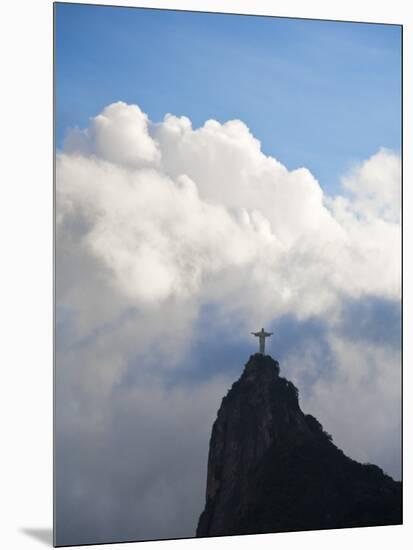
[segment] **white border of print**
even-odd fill
[[[7,550],[39,548],[50,538],[52,521],[52,192],[52,0],[22,0],[2,4],[0,50],[2,54],[2,144],[0,220],[1,282],[1,367],[2,371],[1,422],[2,459],[0,485],[2,494],[0,515],[2,526],[0,536],[1,546]],[[412,88],[407,62],[412,60],[412,17],[408,13],[408,4],[403,0],[379,3],[374,0],[348,0],[344,2],[293,0],[277,3],[259,0],[155,0],[135,2],[101,1],[106,4],[283,16],[395,23],[404,25],[404,151],[411,151],[410,126],[411,114],[407,99]],[[321,550],[357,548],[407,548],[412,529],[410,494],[411,437],[408,433],[413,400],[404,398],[404,405],[404,525],[400,526],[252,536],[139,543],[139,548],[238,549],[259,544],[262,549],[287,545],[292,550],[304,548]],[[407,365],[412,365],[412,347],[406,335],[413,334],[411,288],[407,283],[413,279],[411,256],[408,252],[408,236],[413,234],[412,219],[411,160],[404,154],[404,356],[404,397],[411,389],[411,377]],[[111,545],[115,549],[137,548],[136,543]]]

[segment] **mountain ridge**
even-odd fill
[[[401,483],[394,480],[375,465],[362,464],[348,457],[334,444],[330,435],[324,431],[319,421],[311,415],[303,413],[299,404],[298,391],[292,382],[280,376],[279,364],[269,355],[254,354],[250,357],[239,379],[235,381],[222,402],[212,429],[209,451],[205,508],[200,516],[196,532],[197,537],[363,526],[398,524],[402,522]]]

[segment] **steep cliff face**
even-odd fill
[[[299,407],[298,392],[293,384],[279,375],[279,364],[269,356],[257,354],[250,357],[240,378],[224,397],[212,430],[209,452],[205,509],[200,516],[196,536],[212,536],[390,524],[401,524],[401,483],[393,480],[376,466],[360,464],[349,458],[332,443],[331,438],[313,416],[304,414]]]

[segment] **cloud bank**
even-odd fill
[[[138,106],[117,102],[92,119],[87,129],[71,129],[56,160],[57,240],[57,400],[58,492],[58,523],[63,541],[76,542],[192,536],[202,504],[209,433],[220,399],[243,366],[226,355],[224,363],[211,368],[209,357],[219,357],[225,347],[255,352],[248,332],[267,325],[295,331],[296,339],[274,340],[282,357],[282,371],[300,387],[306,412],[315,413],[345,451],[359,460],[377,462],[395,476],[400,476],[400,346],[387,336],[399,332],[397,311],[400,299],[400,157],[384,148],[343,176],[342,195],[329,196],[305,167],[290,171],[277,160],[262,153],[259,142],[241,120],[209,121],[194,130],[189,119],[168,114],[161,123],[151,122]],[[361,324],[356,335],[350,330],[357,319]]]

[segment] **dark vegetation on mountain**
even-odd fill
[[[250,357],[239,380],[235,382],[223,400],[212,430],[209,452],[205,509],[200,516],[196,534],[200,537],[335,528],[400,524],[402,520],[402,493],[401,482],[396,482],[377,466],[359,463],[346,456],[333,442],[316,418],[302,412],[299,405],[297,388],[289,381],[279,376],[279,364],[269,356],[257,354]]]

